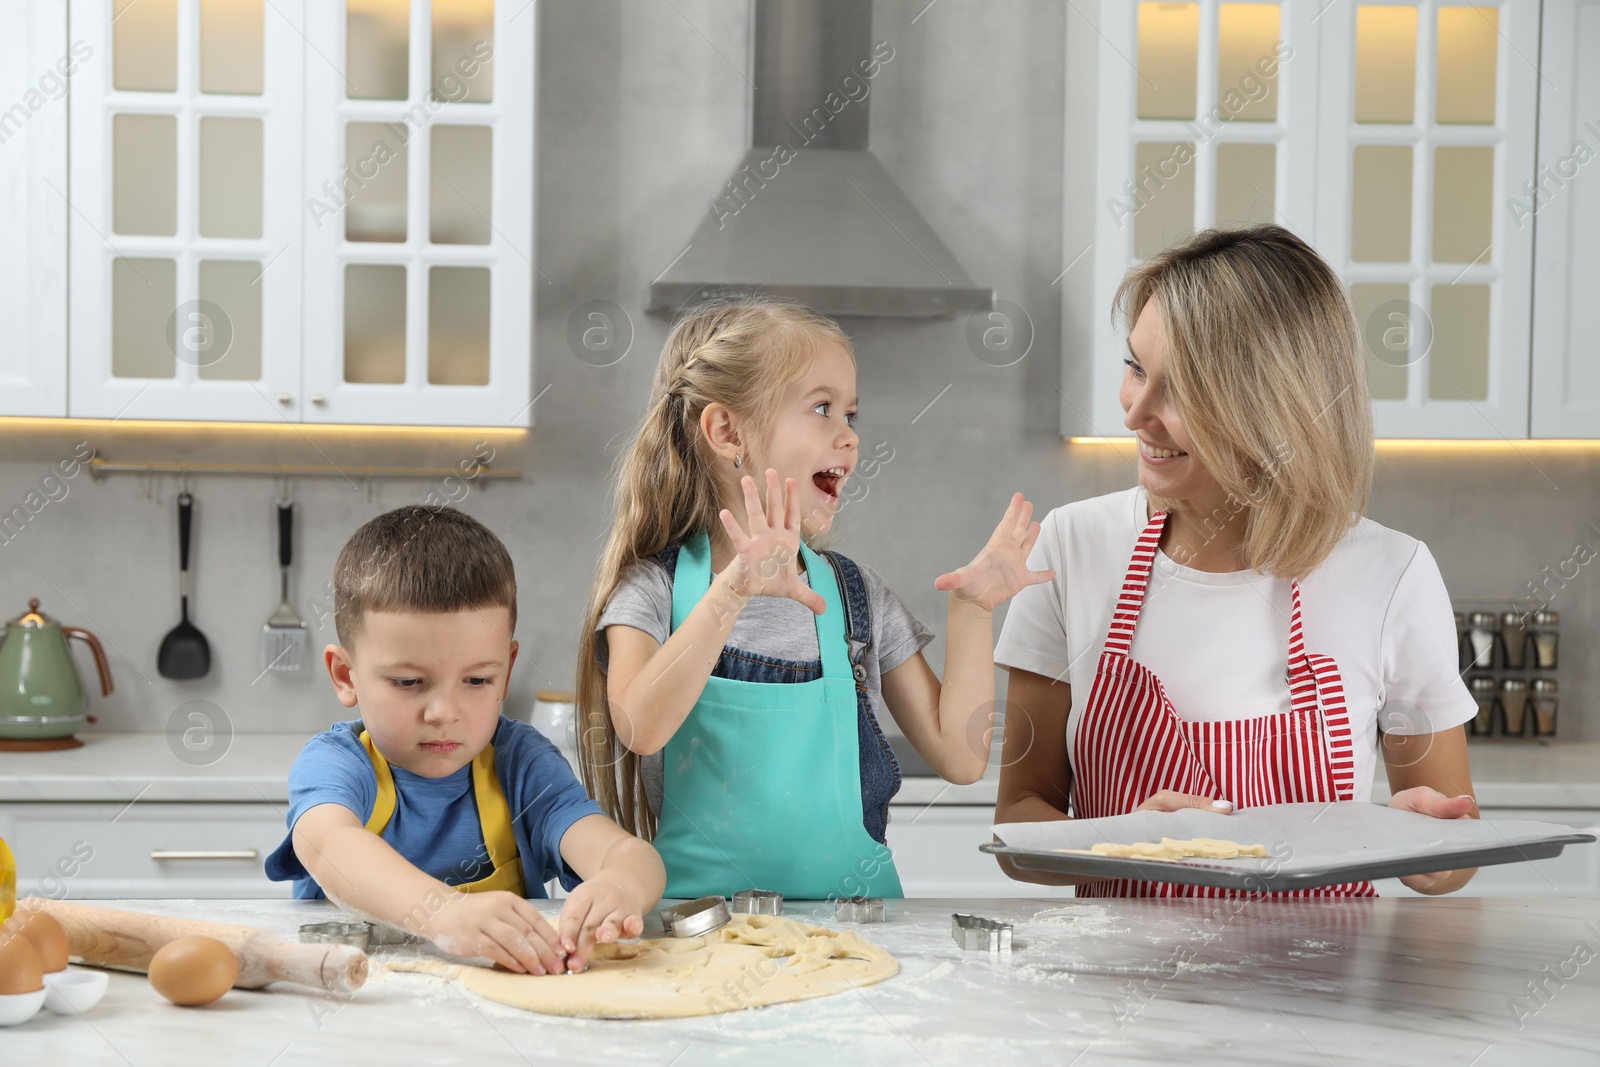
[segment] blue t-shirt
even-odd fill
[[[587,795],[560,751],[532,726],[502,716],[492,740],[496,775],[512,815],[512,825],[527,897],[544,899],[543,883],[558,876],[569,891],[582,881],[560,858],[560,838],[576,820],[602,811]],[[395,811],[380,836],[418,869],[452,886],[482,879],[491,873],[472,784],[470,763],[445,778],[425,778],[390,764],[396,795]],[[326,896],[293,851],[292,830],[300,815],[318,805],[332,803],[346,807],[365,823],[377,800],[376,772],[359,738],[363,724],[359,720],[340,723],[309,740],[289,771],[289,836],[265,861],[266,875],[274,881],[294,880],[294,898],[320,899]]]

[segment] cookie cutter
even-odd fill
[[[885,921],[885,906],[883,898],[861,897],[843,897],[835,899],[835,920],[841,922],[865,923]]]
[[[783,914],[783,898],[781,893],[755,889],[734,892],[730,910],[735,913],[777,916]]]
[[[952,935],[958,946],[965,950],[986,951],[993,953],[1009,952],[1012,947],[1013,924],[968,914],[952,913]]]
[[[303,943],[328,943],[349,945],[367,951],[375,947],[398,945],[421,944],[425,940],[401,929],[384,924],[361,921],[329,921],[302,925],[299,929],[299,941]]]
[[[299,941],[303,943],[326,943],[350,945],[364,951],[368,949],[372,942],[373,924],[366,922],[327,921],[299,926]]]
[[[661,908],[659,912],[665,932],[669,937],[684,938],[701,936],[730,923],[731,917],[725,899],[720,896],[708,896],[673,906]]]

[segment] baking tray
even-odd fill
[[[1467,867],[1480,867],[1555,857],[1566,845],[1597,841],[1595,831],[1533,821],[1443,820],[1364,802],[1276,804],[1225,815],[1193,808],[1175,812],[1136,812],[1108,818],[994,825],[999,843],[981,845],[979,850],[1007,858],[1019,868],[1064,874],[1161,882],[1258,892],[1294,890]],[[1101,842],[1124,844],[1164,839],[1212,838],[1266,846],[1269,858],[1152,860],[1060,852],[1056,849],[1084,849]]]

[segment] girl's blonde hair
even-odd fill
[[[576,707],[583,783],[605,812],[627,832],[651,839],[657,822],[644,794],[639,757],[620,743],[611,714],[605,678],[598,665],[596,626],[627,565],[713,529],[722,506],[713,464],[719,462],[706,443],[699,424],[702,413],[712,403],[720,403],[742,418],[750,450],[742,466],[753,473],[765,469],[755,448],[766,439],[785,389],[803,374],[819,346],[836,343],[854,358],[851,342],[835,322],[797,304],[762,298],[739,298],[700,305],[685,313],[668,334],[656,372],[645,417],[615,467],[614,519],[589,598],[579,645]]]
[[[1374,460],[1373,433],[1361,335],[1340,278],[1304,241],[1280,226],[1264,225],[1242,230],[1208,230],[1139,264],[1122,279],[1113,304],[1113,315],[1122,312],[1130,329],[1151,300],[1159,305],[1172,403],[1193,442],[1196,455],[1229,494],[1227,507],[1200,519],[1209,531],[1230,520],[1245,522],[1244,553],[1247,566],[1277,577],[1303,578],[1322,563],[1364,510],[1370,495]],[[1152,507],[1167,507],[1169,502],[1152,499]]]

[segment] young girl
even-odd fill
[[[759,888],[802,899],[902,895],[886,840],[887,807],[899,784],[899,769],[876,721],[881,704],[936,773],[957,784],[978,780],[987,765],[994,699],[991,610],[1021,589],[1052,578],[1025,565],[1040,528],[1019,492],[983,551],[970,564],[935,580],[948,597],[946,672],[943,686],[920,654],[931,637],[875,573],[838,554],[812,549],[829,532],[846,481],[858,462],[853,346],[834,322],[793,304],[737,300],[695,308],[675,326],[666,342],[643,423],[620,462],[614,526],[592,590],[580,649],[578,695],[585,786],[622,827],[653,840],[668,869],[667,896],[685,898]]]

